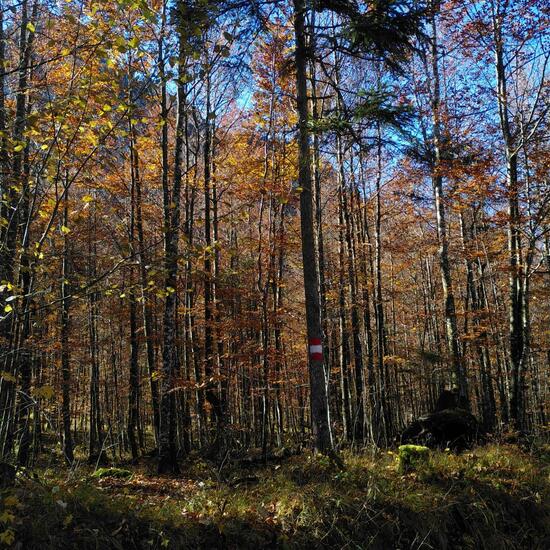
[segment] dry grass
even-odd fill
[[[527,453],[514,446],[495,446],[482,447],[458,456],[443,452],[432,452],[428,463],[405,475],[400,474],[395,454],[384,452],[344,455],[346,470],[337,470],[326,458],[304,455],[289,459],[280,464],[244,472],[229,465],[223,472],[196,458],[182,469],[186,473],[179,479],[161,478],[153,474],[153,462],[142,462],[129,478],[93,477],[92,472],[81,469],[68,478],[55,470],[40,471],[36,480],[20,477],[16,487],[5,494],[0,511],[9,510],[10,515],[0,527],[0,533],[11,529],[15,545],[22,549],[153,548],[373,548],[450,549],[454,548],[545,549],[550,547],[549,505],[550,499],[548,456]]]

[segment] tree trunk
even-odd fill
[[[524,397],[525,375],[525,337],[523,323],[524,288],[521,265],[522,264],[521,251],[518,163],[509,117],[507,83],[504,56],[504,39],[502,35],[502,20],[506,14],[499,12],[493,14],[493,27],[495,47],[495,64],[497,83],[497,95],[500,123],[506,159],[506,182],[508,194],[508,246],[509,268],[509,340],[512,383],[510,399],[510,413],[511,421],[518,430],[523,428],[525,417]]]
[[[163,337],[162,368],[160,394],[159,464],[157,469],[160,474],[166,473],[179,474],[179,467],[177,461],[175,436],[176,432],[175,399],[173,388],[177,367],[176,317],[176,294],[177,290],[180,196],[184,123],[185,95],[184,84],[178,79],[178,108],[176,130],[175,158],[173,187],[170,193],[168,178],[168,123],[167,94],[164,73],[163,33],[162,31],[159,46],[159,62],[162,78],[161,116],[164,123],[162,129],[162,155],[163,163],[162,173],[164,220],[164,265],[165,273],[164,290],[165,298],[163,324],[164,328]],[[180,36],[180,64],[183,56],[183,36]]]
[[[296,69],[297,101],[299,120],[299,174],[298,181],[301,189],[300,198],[301,228],[303,267],[309,360],[310,394],[313,434],[316,450],[327,453],[333,453],[333,448],[328,406],[327,387],[322,348],[323,343],[317,249],[315,235],[315,222],[313,212],[310,140],[308,125],[307,68],[307,53],[305,27],[306,0],[294,0],[294,27],[296,43],[295,55]]]
[[[439,244],[438,252],[443,292],[446,334],[449,354],[452,362],[455,381],[458,387],[461,405],[469,409],[469,396],[467,375],[465,370],[460,346],[453,289],[453,285],[448,250],[448,236],[445,201],[443,188],[442,157],[442,133],[439,66],[439,57],[437,33],[436,14],[433,15],[432,22],[432,68],[433,88],[432,105],[434,154],[432,176],[432,180],[436,212],[437,231]]]
[[[147,366],[151,395],[151,403],[153,415],[153,424],[155,439],[158,445],[159,417],[159,400],[158,383],[155,371],[155,352],[153,340],[152,315],[150,302],[146,293],[148,288],[147,275],[147,256],[145,250],[145,243],[142,208],[142,187],[140,174],[139,155],[136,142],[135,129],[131,121],[130,123],[131,131],[131,159],[135,181],[136,205],[136,223],[139,259],[143,324]]]
[[[73,442],[71,430],[71,384],[70,361],[69,333],[70,329],[70,307],[71,301],[69,276],[70,278],[70,261],[69,238],[65,232],[63,238],[63,248],[61,282],[61,360],[62,382],[62,413],[63,435],[63,452],[66,460],[70,465],[74,461],[73,448]],[[68,189],[65,190],[63,217],[63,225],[68,228]]]
[[[129,273],[129,288],[127,292],[129,303],[130,356],[129,369],[128,419],[127,426],[128,438],[133,460],[137,460],[138,456],[138,445],[136,437],[136,431],[138,427],[138,418],[139,412],[138,408],[139,396],[139,349],[137,319],[137,309],[136,298],[134,288],[134,268],[130,266]],[[130,236],[130,253],[135,255],[135,235],[136,177],[133,165],[131,161],[130,165],[131,175],[131,206],[129,236]]]

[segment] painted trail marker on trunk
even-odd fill
[[[310,359],[315,360],[322,360],[323,358],[322,346],[322,342],[320,338],[309,338],[309,353]]]

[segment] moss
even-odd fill
[[[100,468],[95,471],[92,475],[93,477],[100,478],[111,477],[115,478],[124,479],[132,476],[132,472],[128,470],[120,468],[112,467],[107,468]]]
[[[415,469],[420,465],[428,464],[430,449],[424,446],[414,445],[401,445],[399,448],[399,472],[404,473]]]

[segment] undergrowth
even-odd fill
[[[460,455],[431,451],[429,460],[406,474],[400,473],[396,456],[390,451],[360,454],[343,454],[346,470],[338,470],[326,457],[306,455],[290,458],[280,464],[245,471],[228,465],[223,473],[207,463],[196,459],[183,467],[181,478],[160,478],[154,474],[154,462],[145,462],[132,468],[131,477],[93,476],[93,471],[79,470],[68,479],[53,469],[20,476],[15,487],[3,493],[0,503],[0,539],[4,545],[27,549],[66,549],[245,548],[331,548],[540,549],[550,548],[549,465],[547,453],[528,454],[513,446],[486,446]]]

